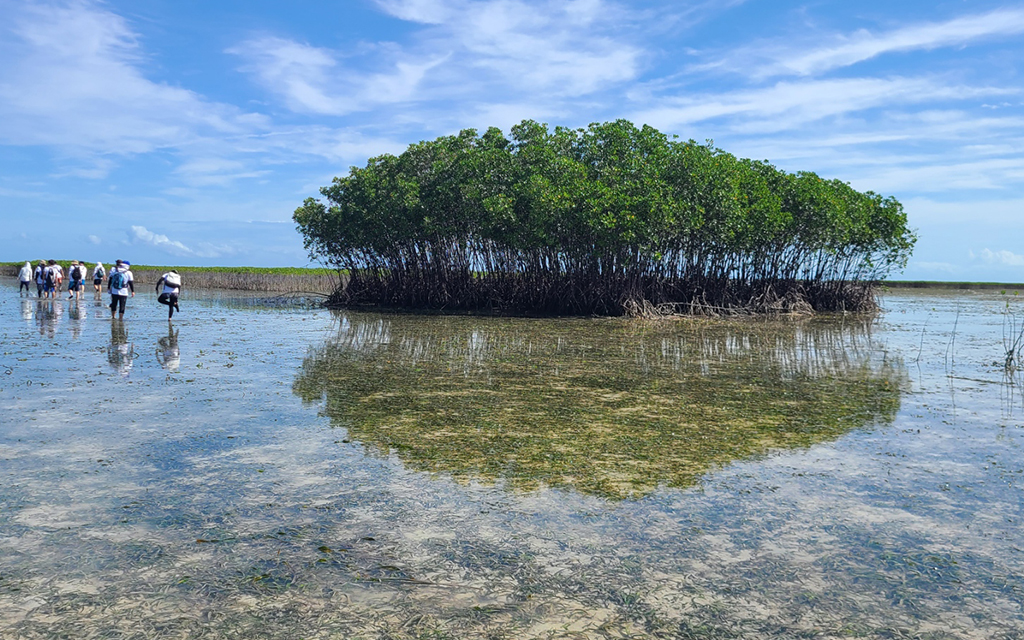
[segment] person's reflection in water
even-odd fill
[[[116,319],[111,321],[111,336],[110,343],[107,354],[109,364],[119,373],[126,378],[129,374],[133,365],[134,355],[134,351],[133,344],[128,341],[128,335],[124,322]]]
[[[33,306],[34,300],[27,298],[23,298],[20,300],[21,304],[21,313],[22,319],[27,322],[33,320],[33,312],[32,308]]]
[[[37,320],[40,335],[50,338],[54,338],[62,316],[63,310],[63,306],[55,301],[52,297],[37,300]]]
[[[176,372],[180,365],[180,352],[178,344],[178,335],[179,331],[169,326],[168,331],[168,335],[159,339],[158,342],[159,347],[156,352],[156,356],[158,361],[164,369],[172,372]]]
[[[71,321],[70,326],[72,339],[77,340],[81,335],[88,313],[79,300],[75,300],[69,303],[68,312]]]

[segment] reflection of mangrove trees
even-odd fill
[[[480,137],[474,130],[413,145],[399,156],[381,155],[320,190],[327,203],[310,198],[293,215],[312,257],[347,273],[347,283],[333,297],[338,304],[372,303],[398,307],[582,314],[641,314],[657,308],[691,312],[868,309],[875,307],[871,283],[905,264],[915,241],[899,201],[870,192],[860,193],[839,180],[824,180],[812,173],[786,173],[765,162],[740,159],[708,145],[674,141],[649,126],[639,129],[622,120],[576,130],[548,127],[528,120],[512,128],[509,138],[493,127]]]
[[[781,448],[800,448],[837,437],[853,429],[892,420],[898,408],[904,369],[877,354],[866,323],[728,324],[640,327],[620,321],[490,320],[451,317],[355,316],[342,316],[337,338],[310,352],[292,388],[307,402],[325,401],[324,410],[335,425],[347,428],[351,438],[380,453],[394,452],[412,469],[449,473],[462,480],[502,481],[523,490],[542,485],[570,487],[589,494],[620,498],[644,495],[660,484],[689,487],[711,468]]]

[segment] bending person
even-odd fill
[[[172,320],[171,319],[175,310],[181,311],[178,305],[179,294],[181,287],[181,278],[177,271],[173,269],[167,273],[163,274],[156,284],[156,291],[159,293],[158,302],[168,306],[168,320]]]

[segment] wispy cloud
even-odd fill
[[[192,186],[205,186],[226,185],[240,179],[261,177],[270,174],[269,169],[255,170],[250,168],[243,161],[217,157],[201,157],[189,160],[178,166],[175,170],[175,174],[180,175],[186,183]]]
[[[863,28],[849,35],[834,35],[821,44],[802,42],[796,47],[791,39],[785,44],[766,42],[738,49],[722,59],[709,64],[706,68],[738,71],[756,78],[786,75],[810,76],[849,66],[887,54],[967,45],[982,40],[1012,36],[1024,33],[1024,9],[1005,8],[982,14],[957,17],[943,22],[925,22],[878,33]]]
[[[272,36],[255,37],[227,50],[245,60],[242,68],[296,112],[341,115],[385,105],[414,104],[418,106],[452,100],[492,103],[513,100],[526,93],[534,105],[593,93],[638,76],[643,50],[628,41],[630,18],[626,10],[602,0],[574,0],[570,2],[531,2],[524,0],[382,0],[377,4],[390,16],[422,27],[413,40],[400,46],[393,43],[371,43],[352,50],[334,50]],[[399,123],[406,117],[420,122],[426,114],[392,116]]]
[[[1024,183],[1024,167],[1020,158],[1004,157],[973,159],[966,162],[950,162],[948,157],[938,158],[932,157],[930,162],[901,163],[899,158],[886,159],[887,162],[870,167],[846,169],[848,177],[858,179],[864,183],[871,184],[873,189],[888,192],[952,193],[973,190],[1004,190],[1007,185]]]
[[[664,97],[657,106],[641,110],[634,114],[634,119],[661,128],[674,128],[709,120],[726,118],[734,120],[731,130],[742,133],[769,133],[795,127],[825,118],[834,117],[870,109],[918,104],[931,104],[939,100],[962,100],[973,97],[1014,94],[1018,90],[998,87],[953,86],[931,78],[886,77],[813,80],[780,82],[768,87],[688,96]]]
[[[289,108],[297,112],[336,115],[371,109],[377,105],[404,102],[413,98],[424,75],[443,60],[444,55],[425,60],[413,60],[412,56],[392,61],[385,70],[374,73],[356,69],[344,63],[344,56],[330,50],[276,37],[267,36],[247,40],[226,51],[244,59],[243,71],[253,74],[264,87],[282,97]],[[373,56],[385,55],[387,50],[375,50]]]
[[[77,2],[65,5],[28,3],[8,13],[11,24],[0,53],[0,142],[17,145],[50,145],[72,154],[138,154],[162,148],[180,148],[204,136],[218,136],[256,130],[267,124],[262,116],[244,112],[233,106],[211,102],[192,91],[148,79],[141,70],[145,60],[138,38],[124,18],[89,2]],[[86,178],[106,175],[110,162],[95,162],[78,173]]]

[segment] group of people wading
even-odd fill
[[[130,268],[130,262],[118,259],[108,274],[103,264],[98,262],[90,269],[85,262],[73,261],[65,274],[64,268],[54,260],[40,261],[34,269],[28,260],[19,271],[19,295],[23,290],[30,296],[30,283],[36,283],[38,298],[57,298],[63,290],[65,279],[69,299],[81,300],[84,294],[86,281],[91,274],[95,295],[99,298],[105,278],[111,301],[109,305],[112,317],[123,319],[128,298],[135,295],[134,275]],[[168,320],[172,318],[175,311],[180,311],[178,304],[180,291],[182,286],[181,277],[176,270],[172,269],[160,277],[156,284],[158,302],[168,307]]]

